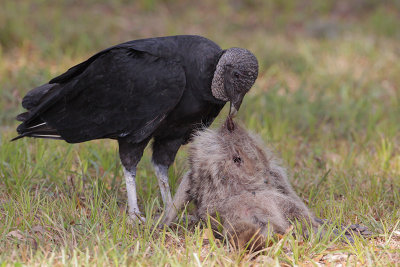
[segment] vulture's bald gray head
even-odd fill
[[[240,48],[230,48],[224,52],[224,53],[220,58],[215,71],[211,87],[213,96],[218,99],[224,101],[231,101],[231,115],[235,115],[239,109],[244,96],[251,88],[258,76],[258,62],[256,57],[248,50]]]

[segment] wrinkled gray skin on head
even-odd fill
[[[230,48],[222,55],[217,65],[212,82],[211,88],[213,96],[218,99],[224,101],[231,101],[231,108],[236,112],[240,107],[244,96],[251,88],[258,76],[258,62],[256,57],[248,50],[240,48]]]

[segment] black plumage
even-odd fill
[[[208,127],[227,101],[231,101],[233,109],[239,109],[242,99],[254,82],[258,73],[257,59],[247,50],[235,48],[223,50],[215,43],[203,37],[197,36],[171,36],[130,41],[106,49],[96,54],[85,61],[71,68],[67,72],[32,90],[24,98],[21,105],[29,111],[18,115],[17,119],[22,121],[17,130],[19,134],[14,140],[27,136],[31,137],[61,139],[71,143],[76,143],[103,138],[117,139],[120,147],[120,156],[124,168],[134,176],[136,167],[149,140],[153,137],[153,161],[156,166],[165,166],[167,170],[174,160],[177,151],[181,145],[188,142],[192,133],[200,127]],[[161,168],[165,177],[165,168]]]

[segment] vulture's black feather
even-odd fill
[[[231,101],[234,109],[238,109],[244,96],[255,81],[258,71],[257,59],[246,49],[232,48],[224,51],[215,43],[203,37],[197,36],[171,36],[130,41],[105,49],[45,84],[29,91],[21,103],[28,111],[16,117],[23,122],[16,128],[20,135],[13,140],[26,136],[31,137],[62,139],[70,143],[76,143],[103,138],[110,138],[119,140],[121,159],[125,169],[132,175],[146,145],[150,139],[154,138],[153,153],[153,160],[156,166],[169,166],[173,161],[180,146],[188,141],[193,131],[200,127],[209,126],[227,101]]]

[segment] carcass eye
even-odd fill
[[[234,163],[237,163],[235,164],[240,165],[242,163],[242,159],[238,156],[234,156],[233,159]]]

